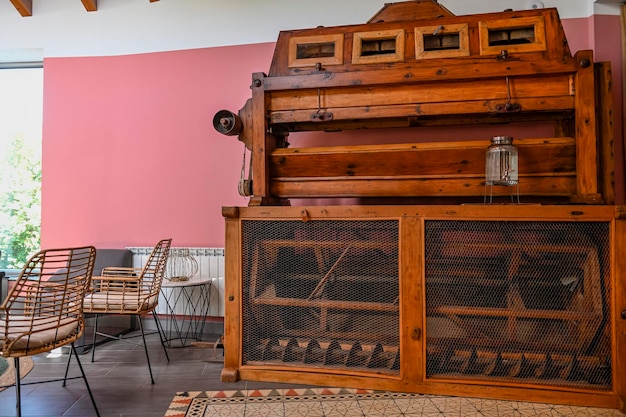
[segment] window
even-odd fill
[[[297,36],[289,39],[289,45],[288,64],[289,68],[306,67],[315,67],[318,63],[324,65],[339,65],[343,63],[343,34],[327,34],[329,35],[309,36]]]
[[[0,269],[20,269],[32,253],[39,251],[40,241],[41,198],[41,159],[43,96],[43,68],[41,63],[30,64],[26,67],[19,65],[0,65],[0,252]]]
[[[397,62],[402,62],[404,59],[404,32],[401,28],[397,30],[391,30],[367,32],[358,32],[354,33],[354,41],[352,59],[352,64],[367,64]]]

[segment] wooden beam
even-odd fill
[[[88,12],[95,11],[97,11],[97,0],[81,0],[85,8]]]
[[[626,141],[625,137],[626,127],[626,4],[622,4],[621,9],[621,35],[622,57],[621,70],[622,68],[622,135],[621,139],[623,155],[622,167],[626,172]],[[622,189],[626,191],[626,184],[622,183]]]
[[[20,14],[21,16],[25,17],[32,16],[32,0],[11,0],[11,2]]]
[[[150,0],[151,4],[152,2],[156,2],[160,0]]]

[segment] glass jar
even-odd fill
[[[518,184],[518,149],[512,144],[513,138],[509,136],[496,136],[491,138],[491,143],[486,152],[486,164],[485,169],[486,181],[486,185],[497,185],[510,186]]]

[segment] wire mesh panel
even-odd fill
[[[427,378],[466,379],[609,390],[612,384],[611,366],[610,277],[609,223],[600,222],[446,221],[426,221],[426,248]]]
[[[371,221],[242,221],[242,252],[244,281],[243,364],[268,364],[331,368],[394,374],[399,373],[399,295],[398,222],[389,220]]]

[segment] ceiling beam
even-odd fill
[[[97,0],[81,0],[85,8],[88,12],[95,11],[97,11]]]
[[[25,17],[32,16],[32,0],[11,0],[11,2],[20,14],[21,16]]]
[[[26,17],[32,16],[32,0],[10,0],[13,5],[20,14],[21,16]],[[85,8],[88,12],[97,11],[97,0],[81,0]],[[158,0],[150,0],[150,3],[160,1]]]

